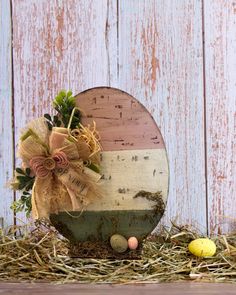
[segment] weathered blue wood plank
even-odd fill
[[[12,85],[11,40],[11,17],[10,0],[1,0],[0,3],[0,108],[1,112],[0,121],[0,227],[4,224],[5,226],[13,224],[13,213],[10,209],[10,205],[13,200],[13,192],[5,186],[6,182],[12,177],[13,167],[13,152],[12,119]]]
[[[175,0],[159,1],[155,0],[149,1],[128,0],[130,1],[119,1],[119,87],[128,92],[142,102],[153,115],[163,135],[168,152],[170,171],[170,188],[166,216],[163,222],[168,225],[172,219],[181,224],[185,223],[194,225],[201,231],[206,231],[206,194],[205,171],[204,122],[203,71],[202,26],[202,10],[201,1],[181,1]]]
[[[15,125],[16,143],[19,138],[21,128],[25,126],[28,121],[38,117],[47,112],[51,112],[52,99],[61,88],[72,89],[75,94],[90,87],[116,85],[117,75],[117,62],[116,58],[117,52],[116,1],[98,0],[71,1],[25,0],[21,1],[15,0],[13,4],[13,36],[14,42],[13,51],[14,65]],[[25,220],[24,214],[17,214],[17,218]]]
[[[209,231],[218,233],[235,231],[236,219],[236,120],[236,2],[232,0],[213,1],[213,0],[204,1],[205,52],[206,103],[206,123],[207,145],[207,156],[208,194],[209,198],[208,203],[208,209]]]

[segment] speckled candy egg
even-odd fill
[[[194,255],[198,257],[210,257],[214,255],[216,251],[216,247],[215,243],[211,240],[207,238],[200,238],[192,241],[188,246],[189,251]]]
[[[128,247],[128,243],[126,238],[121,235],[117,234],[113,234],[115,235],[111,236],[110,241],[111,246],[115,252],[122,253],[126,251]]]
[[[128,246],[130,250],[136,250],[138,247],[138,241],[136,237],[130,237],[128,240]]]

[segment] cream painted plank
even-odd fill
[[[1,111],[0,122],[0,138],[1,136],[0,145],[0,227],[12,225],[14,223],[13,212],[9,209],[14,197],[13,192],[5,186],[7,181],[8,181],[12,178],[13,168],[13,145],[12,122],[12,91],[11,46],[11,16],[10,1],[6,0],[2,0],[0,3],[0,107]]]
[[[219,1],[210,0],[204,1],[205,45],[205,59],[206,91],[207,147],[208,169],[208,200],[209,228],[210,232],[225,232],[235,230],[236,218],[236,1],[230,0],[225,0]]]
[[[191,224],[206,233],[206,202],[204,146],[204,110],[203,87],[203,59],[202,36],[202,10],[201,1],[189,0],[163,0],[143,1],[132,0],[119,2],[119,87],[128,92],[143,103],[152,114],[162,132],[166,145],[169,159],[170,171],[170,187],[166,215],[162,223],[169,224],[171,220],[175,220],[180,224]]]
[[[27,121],[42,115],[44,113],[51,111],[51,100],[61,88],[72,89],[75,94],[88,88],[115,83],[117,75],[117,61],[113,53],[117,51],[116,14],[116,5],[114,1],[98,0],[94,1],[90,0],[79,1],[73,0],[69,1],[65,0],[56,1],[40,0],[23,0],[21,1],[13,0],[13,29],[14,45],[13,49],[14,65],[14,72],[15,110],[16,141],[18,140],[20,129],[25,125]]]
[[[87,210],[95,211],[112,210],[139,210],[152,209],[153,204],[154,203],[142,198],[132,198],[141,190],[154,193],[158,191],[162,191],[163,201],[166,202],[168,190],[168,182],[169,178],[168,169],[168,164],[165,149],[146,149],[142,150],[106,151],[101,153],[101,172],[104,176],[101,182],[101,188],[103,193],[103,197],[87,207]]]

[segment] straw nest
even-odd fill
[[[200,237],[186,227],[181,227],[173,226],[169,229],[164,228],[160,236],[152,236],[144,242],[143,254],[141,260],[111,260],[87,259],[69,258],[68,253],[69,245],[68,241],[63,238],[53,229],[49,226],[40,224],[33,230],[27,230],[28,227],[12,227],[6,232],[1,232],[0,243],[0,281],[40,281],[60,283],[74,282],[89,283],[117,283],[121,284],[132,283],[141,283],[181,281],[187,280],[221,282],[236,282],[236,235],[225,235],[219,236],[213,239],[217,246],[217,252],[215,256],[211,258],[197,258],[190,254],[187,248],[188,244],[191,240]]]

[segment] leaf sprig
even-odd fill
[[[23,190],[28,191],[32,189],[34,182],[35,178],[34,176],[30,176],[31,171],[30,168],[26,168],[25,172],[24,170],[20,168],[16,168],[16,172],[19,174],[16,177],[17,181],[18,179],[19,184],[18,188],[19,190]]]
[[[13,202],[10,208],[16,212],[17,213],[24,211],[26,212],[26,217],[29,218],[32,210],[32,202],[31,204],[32,195],[29,193],[25,191],[24,190],[23,194],[19,200]]]
[[[59,127],[63,124],[62,123],[58,116],[56,115],[53,116],[53,119],[50,114],[44,114],[44,117],[47,121],[48,128],[51,132],[53,126],[54,127]]]
[[[24,172],[24,170],[20,168],[16,168],[17,175],[16,178],[18,180],[18,184],[17,189],[21,191],[22,191],[22,195],[20,199],[12,203],[11,208],[13,210],[17,213],[22,211],[26,211],[26,216],[29,217],[32,209],[31,198],[32,198],[31,193],[28,192],[32,190],[32,188],[35,180],[35,176],[30,176],[31,171],[30,168],[26,168]]]
[[[72,95],[71,91],[66,92],[65,90],[61,90],[57,96],[55,98],[53,102],[53,105],[58,114],[52,117],[48,114],[43,115],[47,119],[47,123],[50,131],[51,129],[52,131],[52,127],[58,127],[62,126],[67,127],[69,123],[72,112],[76,105],[75,99]],[[72,120],[70,128],[73,129],[78,128],[80,123],[81,115],[79,110],[75,110]]]

